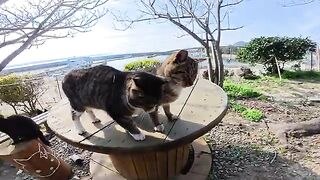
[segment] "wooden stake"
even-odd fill
[[[282,81],[281,73],[280,70],[277,58],[275,57],[274,56],[275,59],[277,68],[280,81]]]
[[[318,62],[317,67],[318,71],[320,71],[320,50],[318,45],[316,52],[317,64]]]

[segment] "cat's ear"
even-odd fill
[[[184,50],[181,50],[176,54],[174,62],[176,63],[180,63],[186,61],[188,57],[188,51]]]

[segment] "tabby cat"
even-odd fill
[[[188,87],[192,86],[197,76],[198,70],[198,62],[188,56],[188,52],[185,50],[180,50],[178,53],[174,53],[165,60],[157,70],[156,74],[164,77],[170,81],[164,87],[163,98],[162,96],[161,103],[164,111],[167,117],[170,121],[178,119],[178,117],[170,112],[170,103],[174,102],[179,96],[182,89]],[[154,130],[162,132],[164,131],[164,126],[159,123],[158,116],[158,108],[153,112],[149,113],[150,116],[155,124]]]
[[[30,118],[25,116],[19,115],[14,115],[6,118],[2,117],[0,117],[0,131],[6,134],[13,140],[13,144],[16,144],[38,138],[45,144],[49,146],[50,142],[46,139],[41,131],[40,132],[40,127]]]
[[[152,111],[160,104],[161,99],[163,99],[163,90],[168,81],[161,77],[156,76],[146,72],[123,72],[111,67],[101,65],[90,68],[74,70],[67,74],[64,78],[62,85],[63,90],[69,100],[72,110],[72,119],[79,134],[82,135],[86,132],[80,121],[81,114],[85,111],[88,113],[94,123],[101,122],[96,117],[90,108],[103,109],[136,140],[144,140],[145,136],[136,126],[132,120],[132,116],[136,110],[142,109],[147,112]]]

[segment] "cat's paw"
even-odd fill
[[[81,135],[82,136],[86,134],[87,132],[84,130],[80,131],[78,131],[78,135]]]
[[[128,133],[137,141],[141,141],[145,140],[145,135],[141,132],[138,134],[131,134],[129,131]]]
[[[167,116],[169,121],[175,121],[179,119],[180,118],[176,115],[171,114],[170,116]]]
[[[162,124],[160,124],[154,127],[154,131],[159,132],[164,132],[164,125]]]
[[[100,123],[101,123],[101,120],[97,118],[95,118],[92,122],[93,124]]]
[[[180,118],[176,115],[172,115],[172,120],[175,121],[179,119]]]

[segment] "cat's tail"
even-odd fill
[[[47,138],[45,137],[41,131],[39,131],[39,136],[38,136],[41,141],[46,145],[49,146],[51,146],[51,144]]]

